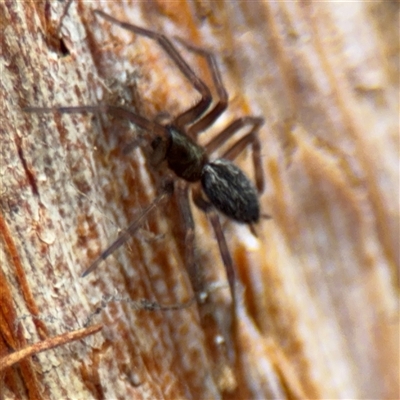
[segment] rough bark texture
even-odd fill
[[[11,399],[163,398],[168,399],[360,398],[399,398],[399,325],[398,318],[399,260],[399,4],[395,2],[164,2],[73,2],[61,30],[62,43],[56,36],[56,26],[64,5],[58,2],[8,2],[0,3],[1,49],[1,173],[0,358],[25,346],[82,327],[97,310],[90,322],[103,324],[102,332],[31,357],[0,373],[0,398]],[[153,42],[138,38],[93,16],[92,9],[100,8],[114,17],[180,37],[213,50],[218,58],[231,101],[230,111],[214,125],[217,132],[233,118],[248,114],[265,116],[266,124],[260,133],[268,187],[261,199],[263,210],[274,218],[259,224],[259,239],[254,239],[246,228],[226,221],[224,227],[240,279],[246,288],[243,304],[237,306],[238,325],[224,346],[224,318],[230,299],[227,288],[216,290],[204,304],[177,311],[135,311],[125,302],[113,302],[98,310],[103,295],[116,295],[136,301],[144,298],[164,304],[184,302],[193,294],[185,266],[182,225],[178,207],[174,200],[150,218],[134,238],[85,279],[80,274],[154,196],[162,173],[149,170],[139,149],[125,156],[123,146],[135,136],[135,127],[102,115],[34,115],[21,112],[21,106],[77,105],[105,103],[132,105],[139,114],[154,118],[163,110],[175,115],[194,103],[198,96]],[[204,216],[195,210],[197,257],[209,285],[226,281],[213,233]],[[204,63],[191,54],[184,53],[200,74],[209,80]],[[236,163],[252,175],[250,153],[246,152]],[[237,357],[233,364],[225,350],[234,345]]]

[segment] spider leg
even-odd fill
[[[116,250],[123,245],[140,226],[150,213],[173,194],[173,181],[168,181],[164,186],[161,193],[154,199],[152,203],[147,206],[129,226],[106,250],[102,252],[98,258],[82,273],[82,277],[86,276],[90,273],[104,260]]]
[[[236,305],[236,275],[234,265],[232,259],[221,225],[219,218],[216,212],[210,210],[207,214],[215,233],[217,240],[220,252],[225,268],[232,297],[233,304]]]
[[[223,84],[221,75],[214,55],[210,52],[204,49],[192,45],[179,38],[176,39],[190,51],[195,53],[204,58],[205,58],[212,76],[214,86],[216,88],[219,100],[211,110],[192,125],[188,130],[189,135],[194,138],[200,133],[212,125],[215,120],[226,110],[228,103],[228,94]]]
[[[195,295],[201,292],[201,281],[198,268],[195,261],[194,251],[195,249],[195,226],[189,202],[189,185],[185,182],[179,181],[176,188],[176,193],[181,213],[185,227],[185,262]]]
[[[218,244],[221,256],[226,272],[231,293],[232,299],[234,306],[236,303],[236,277],[235,270],[231,255],[217,214],[213,209],[212,204],[203,197],[201,190],[193,190],[193,198],[194,202],[198,208],[205,212],[213,228]]]
[[[197,119],[204,113],[211,103],[212,99],[210,90],[204,82],[195,74],[193,70],[186,62],[169,39],[165,35],[130,24],[120,21],[105,13],[99,10],[95,10],[94,13],[112,23],[139,35],[147,37],[156,41],[164,50],[176,65],[181,72],[201,95],[200,101],[192,107],[178,116],[174,122],[178,127],[182,127],[192,121]]]
[[[23,111],[31,113],[51,113],[56,112],[72,114],[73,113],[82,113],[87,112],[94,113],[99,112],[104,113],[108,113],[114,116],[127,119],[141,128],[147,131],[166,138],[168,134],[165,128],[161,125],[155,122],[153,122],[133,112],[127,108],[119,106],[103,105],[89,105],[87,106],[57,107],[27,107],[23,108]]]
[[[232,301],[226,312],[220,313],[216,316],[220,328],[227,345],[227,354],[230,361],[233,365],[236,357],[232,334],[235,327],[236,315],[236,293],[241,293],[237,286],[234,267],[218,216],[212,209],[212,205],[201,196],[201,191],[200,186],[195,186],[192,191],[193,199],[196,205],[207,214],[210,221],[215,232],[223,262],[225,267],[231,293]],[[177,185],[177,193],[180,207],[184,220],[186,230],[185,239],[185,258],[191,282],[194,292],[194,298],[199,302],[199,295],[203,293],[202,280],[199,274],[199,269],[194,257],[195,243],[195,236],[193,216],[190,207],[188,196],[189,184]]]
[[[256,186],[259,193],[263,192],[265,184],[261,160],[261,144],[258,135],[258,131],[264,122],[264,119],[259,117],[248,117],[250,116],[240,118],[234,121],[205,146],[207,153],[210,154],[220,147],[223,143],[239,130],[246,126],[251,126],[250,132],[229,148],[221,157],[231,160],[235,159],[246,146],[250,144],[252,145],[252,155]]]

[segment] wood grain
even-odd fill
[[[159,2],[73,2],[61,28],[61,40],[55,35],[64,4],[57,2],[4,2],[0,4],[1,50],[0,108],[1,160],[0,205],[1,209],[0,360],[16,350],[92,323],[104,325],[100,333],[36,355],[0,373],[0,398],[52,398],[262,399],[267,398],[399,398],[399,95],[399,6],[397,2],[349,3],[325,2]],[[227,333],[224,316],[231,301],[213,233],[204,215],[194,209],[196,224],[196,255],[206,283],[224,286],[211,293],[205,304],[176,311],[136,311],[125,301],[103,302],[104,295],[136,301],[147,299],[165,305],[188,301],[193,293],[185,267],[183,233],[179,209],[174,201],[151,217],[131,241],[86,278],[79,278],[84,269],[154,197],[164,172],[150,169],[140,149],[124,155],[124,146],[138,133],[132,125],[103,115],[24,114],[21,107],[107,103],[131,105],[139,113],[155,119],[163,111],[175,115],[194,103],[197,95],[157,46],[94,17],[92,10],[98,8],[122,20],[180,37],[215,51],[230,98],[230,109],[209,135],[219,131],[231,120],[243,115],[263,115],[267,122],[260,133],[268,188],[261,198],[263,212],[274,218],[258,225],[258,240],[245,227],[222,221],[241,282],[245,285],[244,301],[237,306],[238,324],[236,331]],[[191,54],[184,56],[209,81],[205,64]],[[236,162],[252,176],[250,152]],[[233,363],[226,350],[234,346],[237,357]]]

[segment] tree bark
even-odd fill
[[[58,36],[57,27],[64,5],[58,2],[1,2],[1,160],[0,399],[118,398],[215,399],[314,398],[399,398],[399,330],[398,307],[399,279],[399,5],[395,2],[354,3],[320,2],[121,2],[72,2]],[[186,267],[183,222],[177,201],[172,200],[154,213],[132,239],[84,279],[79,276],[97,256],[155,198],[164,173],[151,169],[139,147],[126,155],[124,149],[139,133],[136,127],[102,114],[25,114],[22,107],[109,104],[124,104],[150,119],[160,118],[162,111],[175,116],[195,103],[199,96],[155,43],[114,26],[92,14],[96,7],[123,21],[143,26],[212,50],[217,57],[230,98],[230,109],[201,140],[205,142],[234,119],[244,115],[263,115],[267,121],[260,134],[267,189],[260,199],[263,212],[273,217],[257,224],[258,239],[246,227],[222,220],[239,279],[245,286],[244,299],[236,307],[237,327],[227,335],[224,314],[229,310],[230,296],[215,237],[206,217],[194,207],[197,261],[208,286],[223,285],[211,292],[204,303],[172,311],[134,310],[131,303],[146,299],[164,306],[187,302],[193,293]],[[2,357],[35,343],[100,322],[101,332],[30,357],[2,371]],[[212,83],[204,61],[181,48],[185,58],[208,83]],[[253,177],[250,151],[245,151],[236,163]],[[228,352],[235,348],[235,360]]]

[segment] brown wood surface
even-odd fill
[[[62,43],[55,33],[64,4],[60,2],[7,2],[0,3],[0,109],[1,160],[0,213],[0,399],[112,399],[116,398],[185,399],[312,399],[399,399],[399,2],[366,2],[185,2],[155,1],[73,2],[61,29]],[[196,224],[196,256],[209,286],[220,285],[203,304],[176,311],[138,311],[123,301],[101,303],[104,295],[138,301],[144,298],[165,305],[187,301],[193,293],[185,267],[182,223],[176,201],[160,209],[131,240],[86,278],[79,277],[85,268],[154,197],[163,172],[149,169],[139,149],[125,156],[123,148],[136,135],[134,126],[102,115],[26,115],[20,107],[107,103],[132,105],[139,114],[154,118],[163,111],[175,115],[194,103],[198,96],[155,44],[94,17],[92,10],[98,8],[118,18],[202,45],[216,53],[230,98],[231,109],[215,125],[213,134],[241,115],[263,115],[267,122],[260,133],[267,188],[261,199],[262,209],[274,219],[260,222],[256,240],[245,227],[221,219],[240,279],[245,287],[244,302],[237,306],[238,323],[235,331],[226,334],[225,316],[231,301],[214,236],[205,216],[194,209]],[[96,323],[104,326],[100,332],[24,359],[2,370],[8,354]],[[185,58],[209,81],[205,63],[186,51]],[[251,176],[251,153],[246,151],[236,162]],[[234,346],[237,357],[233,364],[226,350]]]

